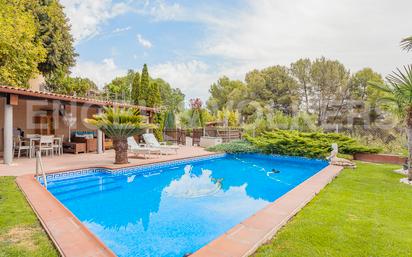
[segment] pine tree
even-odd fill
[[[137,72],[136,72],[132,83],[131,96],[131,98],[134,104],[137,105],[139,104],[140,100],[140,94],[139,96],[141,85],[140,78],[140,74]]]
[[[150,81],[149,76],[148,69],[146,64],[145,63],[142,70],[140,87],[139,94],[139,103],[142,105],[147,105],[148,101],[148,93],[150,85]]]

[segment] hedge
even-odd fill
[[[225,143],[221,144],[211,147],[207,148],[208,151],[218,152],[235,153],[233,154],[240,153],[253,153],[260,152],[260,149],[256,146],[245,140],[235,140],[228,143]]]
[[[264,132],[261,136],[255,137],[246,135],[245,139],[253,145],[257,147],[261,152],[272,154],[277,154],[295,156],[303,156],[311,158],[324,158],[328,156],[332,149],[331,147],[332,143],[337,143],[339,148],[339,152],[344,154],[365,153],[376,153],[381,150],[377,148],[373,148],[361,145],[356,140],[342,134],[334,133],[311,132],[309,133],[292,130],[276,130],[272,132]]]

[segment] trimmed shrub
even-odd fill
[[[312,158],[326,158],[330,153],[332,143],[337,143],[339,148],[339,152],[343,154],[366,153],[376,153],[380,151],[380,149],[363,146],[353,139],[344,135],[335,133],[326,133],[316,132],[308,133],[291,130],[276,130],[272,132],[265,132],[260,136],[256,137],[246,136],[245,139],[265,153],[286,155],[295,156],[302,156]]]
[[[253,153],[260,152],[259,148],[249,142],[245,140],[235,140],[228,143],[219,144],[219,145],[207,148],[208,151],[218,152],[235,153]]]

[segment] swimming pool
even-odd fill
[[[246,154],[248,155],[220,155],[139,167],[127,168],[114,172],[109,172],[104,169],[91,169],[55,174],[48,177],[48,190],[86,226],[119,256],[180,256],[194,252],[209,242],[289,191],[328,165],[326,161],[301,158]]]

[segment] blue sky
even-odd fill
[[[261,68],[276,64],[287,65],[301,57],[317,58],[322,56],[339,60],[353,72],[365,67],[371,67],[385,76],[395,68],[412,62],[412,54],[399,51],[399,42],[401,38],[412,35],[412,22],[409,12],[412,8],[412,1],[400,0],[391,1],[353,0],[330,1],[324,0],[294,0],[290,1],[268,0],[189,1],[143,0],[61,0],[71,24],[76,43],[76,49],[79,54],[76,67],[72,69],[73,75],[89,77],[101,87],[117,76],[125,74],[128,69],[140,69],[144,63],[148,63],[150,74],[154,77],[162,77],[173,86],[181,88],[188,98],[199,97],[207,99],[209,86],[221,76],[226,75],[235,79],[243,79],[246,72],[254,68]]]

